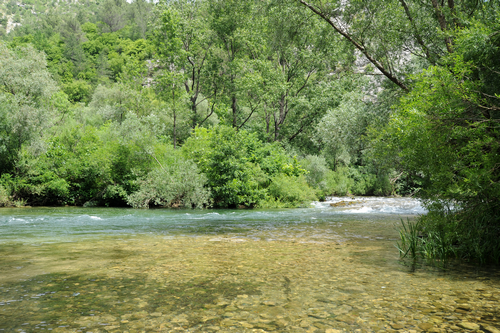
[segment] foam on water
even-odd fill
[[[396,197],[392,198],[380,197],[330,197],[323,202],[314,202],[313,206],[318,209],[329,210],[342,214],[386,214],[415,215],[424,214],[428,212],[422,205],[421,201],[417,199],[411,198]]]

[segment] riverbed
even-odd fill
[[[328,333],[349,332],[500,332],[500,271],[495,268],[481,268],[457,265],[444,269],[400,260],[395,244],[398,239],[397,228],[401,220],[412,219],[425,212],[418,201],[406,198],[331,198],[326,202],[313,204],[310,208],[273,210],[143,210],[108,208],[33,208],[0,210],[0,332],[324,332]]]

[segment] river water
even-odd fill
[[[459,265],[443,269],[401,261],[394,245],[398,238],[397,227],[402,219],[411,219],[425,212],[418,201],[406,198],[331,198],[326,202],[312,204],[311,208],[271,210],[142,210],[107,208],[46,208],[0,209],[0,332],[324,332],[328,333],[349,332],[500,332],[500,270],[493,268],[477,268]]]

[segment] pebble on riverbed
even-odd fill
[[[411,272],[397,262],[397,255],[382,248],[392,243],[377,243],[338,242],[336,238],[325,242],[294,243],[289,240],[232,242],[228,241],[212,241],[214,236],[180,237],[172,239],[145,236],[129,242],[103,241],[98,244],[101,251],[109,253],[130,253],[126,259],[105,258],[100,261],[82,261],[81,271],[67,265],[63,276],[40,275],[30,283],[31,290],[25,292],[20,286],[29,282],[21,282],[0,290],[3,304],[0,308],[0,318],[16,318],[25,313],[27,319],[19,318],[19,327],[31,332],[42,321],[55,332],[75,331],[82,327],[91,332],[139,332],[143,331],[180,332],[314,332],[321,333],[356,332],[452,332],[479,331],[499,333],[497,312],[500,293],[496,276],[489,280],[457,279],[449,271],[445,277],[424,270]],[[95,251],[95,247],[85,248],[86,243],[56,244],[60,252],[81,251]],[[64,323],[51,322],[44,317],[64,319]],[[388,262],[370,260],[377,256],[384,256]],[[21,299],[19,295],[28,295],[20,301],[6,303],[7,300]],[[308,240],[316,240],[312,232]],[[30,325],[21,327],[27,321]]]

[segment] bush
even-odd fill
[[[300,161],[301,166],[308,172],[305,176],[308,184],[312,187],[318,189],[325,190],[327,185],[325,180],[329,170],[327,163],[324,157],[322,156],[307,155],[305,158]]]
[[[326,175],[326,185],[324,191],[325,195],[377,195],[383,196],[392,194],[392,188],[390,180],[387,174],[382,173],[378,175],[372,172],[366,167],[340,167],[335,171],[328,171]]]
[[[309,186],[304,176],[290,176],[281,174],[274,177],[273,178],[268,190],[269,195],[274,198],[279,202],[283,203],[285,207],[291,207],[304,206],[313,201],[316,201],[317,199],[314,189]]]
[[[182,150],[185,157],[189,159],[193,159],[200,169],[207,177],[207,184],[211,191],[214,205],[218,207],[237,207],[241,205],[249,207],[257,206],[262,201],[267,199],[267,188],[271,182],[271,178],[280,174],[292,176],[297,176],[305,172],[299,165],[296,159],[289,157],[282,148],[275,144],[265,144],[258,139],[256,135],[243,130],[237,131],[232,128],[224,126],[218,126],[211,129],[197,128],[189,139],[184,144]]]
[[[29,204],[36,205],[59,205],[63,204],[82,205],[90,201],[95,204],[114,205],[126,205],[126,194],[134,190],[133,183],[138,176],[148,172],[151,161],[144,163],[149,157],[139,153],[134,145],[120,144],[109,125],[98,128],[69,123],[67,127],[59,128],[60,133],[44,143],[46,151],[36,154],[27,147],[23,148],[16,166],[16,172],[9,182],[14,197],[26,199]]]
[[[388,175],[384,173],[383,174],[377,175],[377,176],[373,185],[373,194],[379,196],[385,196],[393,194],[396,194],[396,190],[391,183],[391,181]]]
[[[326,191],[328,195],[336,195],[343,196],[349,194],[353,183],[353,181],[349,176],[348,167],[338,167],[336,171],[328,171],[326,177]]]
[[[10,206],[11,204],[10,200],[10,196],[7,190],[1,184],[0,186],[0,207]]]
[[[195,207],[200,208],[210,205],[210,191],[204,187],[207,179],[204,175],[199,173],[198,169],[193,162],[181,160],[174,164],[152,170],[144,177],[138,181],[139,186],[139,190],[128,196],[127,203],[135,208],[149,208],[150,206],[177,207],[181,206],[190,208]]]
[[[367,172],[366,168],[360,167],[356,168],[352,167],[348,169],[349,173],[349,176],[352,180],[351,193],[357,195],[366,195],[373,194],[374,185],[376,181],[376,175],[372,173]]]

